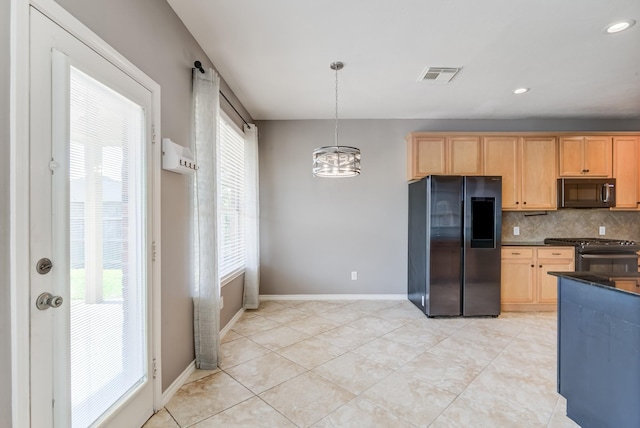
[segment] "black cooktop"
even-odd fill
[[[545,244],[554,245],[575,246],[577,247],[596,246],[619,247],[635,247],[639,245],[635,241],[614,239],[592,238],[546,238],[544,241]]]

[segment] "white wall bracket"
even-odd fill
[[[173,142],[168,138],[162,138],[162,167],[163,169],[177,173],[186,174],[190,174],[195,172],[199,168],[195,161],[190,149],[177,144]]]

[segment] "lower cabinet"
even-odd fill
[[[551,271],[574,271],[574,255],[575,251],[573,247],[543,247],[503,246],[502,251],[501,307],[502,311],[556,311],[557,295],[557,278],[546,274]]]

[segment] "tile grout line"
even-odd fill
[[[168,408],[167,409],[166,406],[162,408],[166,409],[165,410],[176,424],[179,428],[183,428],[178,422],[175,418],[171,413]]]

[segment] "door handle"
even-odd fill
[[[50,307],[57,308],[61,306],[63,302],[63,298],[60,296],[55,296],[47,292],[44,292],[39,295],[36,301],[36,307],[40,310],[45,310]]]
[[[610,194],[611,190],[610,189],[615,186],[609,184],[604,184],[602,189],[604,194],[602,196],[602,202],[607,203],[605,202],[609,202]]]

